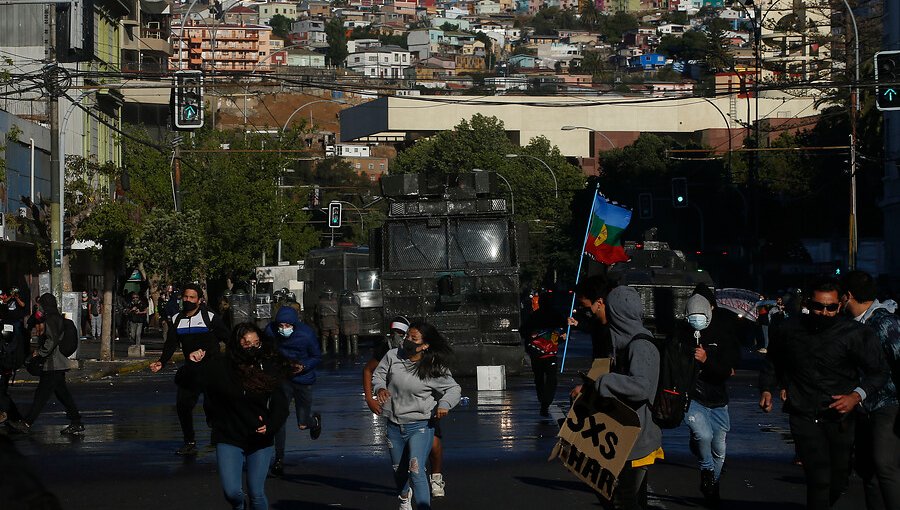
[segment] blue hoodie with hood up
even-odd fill
[[[318,340],[314,331],[300,320],[297,311],[289,306],[282,306],[278,311],[274,320],[266,327],[265,334],[274,339],[281,353],[290,360],[302,364],[304,368],[301,372],[293,376],[291,380],[293,383],[310,385],[316,383],[316,367],[321,363],[321,351]],[[288,323],[293,324],[293,333],[288,337],[282,336],[278,330],[279,323]]]

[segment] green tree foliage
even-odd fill
[[[624,33],[632,30],[636,30],[639,26],[639,22],[636,16],[630,13],[624,12],[617,12],[615,14],[601,18],[601,33],[608,42],[616,42],[621,41]]]
[[[207,277],[209,266],[207,256],[209,252],[206,245],[207,234],[204,230],[204,222],[200,211],[192,210],[181,213],[177,213],[170,209],[158,208],[148,214],[140,229],[133,236],[128,255],[129,264],[136,266],[140,263],[147,274],[157,276],[163,283],[195,281]]]
[[[528,24],[534,28],[535,35],[555,35],[558,29],[572,29],[578,27],[578,22],[573,9],[561,9],[557,7],[541,8],[532,18]]]
[[[663,36],[660,41],[657,51],[665,56],[678,60],[704,60],[709,50],[709,40],[707,34],[701,31],[691,30],[680,36],[669,34]]]
[[[339,17],[333,17],[325,26],[325,31],[328,42],[328,48],[326,52],[326,58],[329,65],[336,66],[342,65],[347,57],[348,53],[346,32],[343,26],[343,19]]]
[[[459,25],[448,22],[444,22],[439,28],[443,31],[448,32],[456,31],[460,30]]]
[[[273,34],[285,38],[290,34],[291,25],[295,20],[280,14],[277,14],[272,17],[268,23],[272,28]]]

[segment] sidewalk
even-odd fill
[[[67,376],[69,382],[83,382],[97,380],[107,377],[129,373],[134,371],[147,369],[150,363],[157,360],[161,354],[164,342],[160,330],[156,329],[145,332],[141,342],[145,347],[145,354],[141,357],[128,357],[128,349],[132,344],[126,337],[113,342],[113,359],[109,361],[100,361],[100,342],[92,339],[82,337],[79,342],[79,347]],[[38,378],[21,369],[16,374],[16,384],[23,384],[36,383]],[[173,361],[179,361],[181,357],[180,351],[173,356]]]

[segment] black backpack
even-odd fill
[[[680,343],[673,337],[665,339],[660,339],[644,334],[638,334],[632,341],[641,338],[649,341],[659,350],[660,364],[658,383],[654,401],[650,407],[653,420],[661,429],[675,429],[682,423],[686,411],[690,402],[689,391],[694,379],[695,361],[692,354],[688,355],[681,347]]]
[[[75,353],[78,348],[79,337],[76,325],[71,319],[64,318],[64,323],[63,334],[58,346],[59,352],[65,356],[68,357]]]

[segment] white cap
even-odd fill
[[[404,317],[400,316],[395,318],[390,325],[390,328],[394,330],[398,330],[404,333],[408,332],[409,326],[409,321]]]

